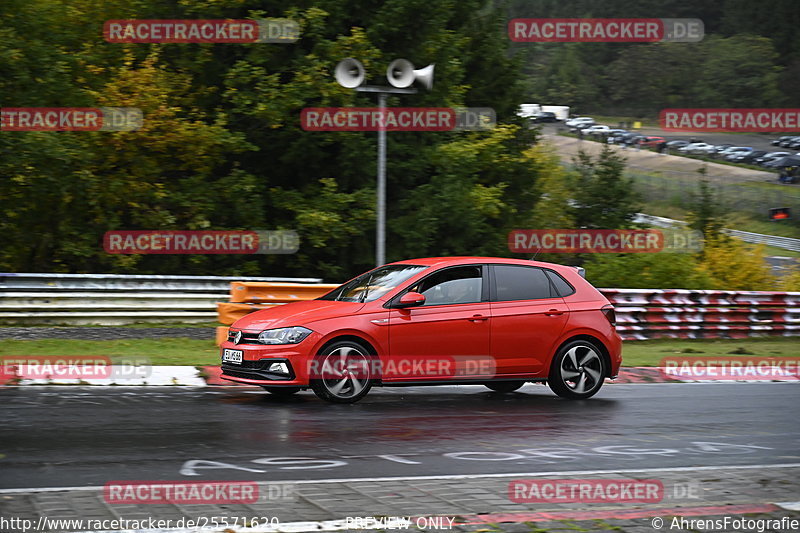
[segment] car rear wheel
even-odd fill
[[[507,393],[512,392],[518,389],[524,385],[526,381],[502,381],[500,382],[491,382],[485,383],[485,386],[493,391],[503,393]]]
[[[311,382],[312,391],[320,398],[333,403],[353,403],[364,397],[369,391],[372,385],[372,366],[373,358],[365,347],[354,341],[340,341],[328,346],[315,358],[315,374]]]
[[[262,386],[263,389],[272,394],[276,396],[283,397],[290,396],[300,391],[302,389],[299,387],[282,387],[266,386]]]
[[[602,386],[605,374],[605,363],[600,351],[593,343],[582,340],[570,342],[561,348],[554,358],[548,381],[550,388],[560,397],[571,399],[586,399],[596,394]]]

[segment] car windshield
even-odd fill
[[[377,268],[358,277],[338,287],[318,299],[327,300],[353,302],[367,302],[375,300],[392,290],[405,281],[426,268],[425,266],[406,264],[399,265],[389,265]]]

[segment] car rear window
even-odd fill
[[[549,279],[543,269],[518,265],[494,265],[497,301],[513,301],[550,298],[554,297]]]

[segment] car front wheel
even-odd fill
[[[596,394],[602,386],[605,374],[605,363],[600,351],[593,343],[582,340],[577,340],[569,343],[560,349],[553,360],[548,381],[550,388],[560,397],[571,399],[586,399]]]
[[[354,403],[364,397],[369,391],[372,385],[373,358],[365,347],[355,341],[341,341],[328,346],[315,359],[315,369],[311,381],[311,387],[314,393],[321,399],[334,403]]]

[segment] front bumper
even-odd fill
[[[243,354],[241,363],[221,362],[221,378],[230,381],[258,385],[281,386],[308,386],[308,381],[305,370],[305,362],[307,361],[306,344],[310,339],[306,339],[297,345],[281,345],[235,344],[229,341],[223,342],[220,346],[220,358],[225,349],[241,350]],[[288,373],[273,372],[268,369],[273,363],[285,363]],[[308,342],[308,346],[312,346],[314,342]]]

